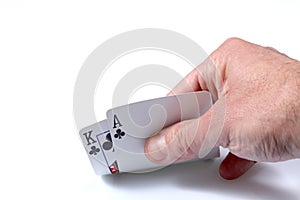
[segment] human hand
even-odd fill
[[[229,149],[229,153],[220,166],[219,172],[222,177],[228,179],[234,179],[246,172],[256,162],[276,162],[300,157],[300,62],[290,58],[272,48],[259,46],[236,38],[231,38],[226,41],[201,64],[191,72],[171,91],[169,95],[205,90],[211,92],[215,103],[209,111],[197,119],[182,121],[164,129],[159,133],[147,140],[145,144],[145,152],[149,160],[158,163],[170,163],[183,160],[187,160],[198,156],[202,156],[215,146],[221,146]]]

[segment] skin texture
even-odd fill
[[[219,172],[224,179],[235,179],[243,174],[257,162],[274,162],[283,161],[300,157],[300,62],[285,55],[270,47],[264,47],[236,38],[230,38],[211,54],[206,60],[187,75],[168,95],[173,95],[196,91],[206,90],[212,93],[214,104],[212,108],[202,116],[197,119],[183,121],[166,128],[146,141],[145,146],[145,153],[149,160],[158,163],[170,163],[182,160],[187,160],[197,156],[202,157],[214,146],[221,146],[230,150],[230,152],[221,164]]]

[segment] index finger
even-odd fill
[[[216,60],[212,58],[217,58],[216,54],[218,53],[214,52],[205,60],[205,61],[192,70],[186,77],[182,80],[167,94],[168,96],[181,94],[190,92],[201,91],[207,91],[211,92],[214,103],[218,98],[218,89],[222,89],[221,88],[223,84],[221,83],[222,77],[221,79],[222,73],[221,75],[218,69],[223,68],[224,64],[220,65],[222,63],[214,60]],[[221,66],[216,66],[215,63],[217,63]],[[221,70],[221,72],[223,71],[225,70]]]
[[[198,91],[202,90],[201,89],[198,79],[198,73],[196,69],[197,68],[195,68],[174,87],[167,95],[168,96],[176,95],[191,92]]]

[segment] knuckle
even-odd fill
[[[274,52],[280,52],[278,50],[272,47],[266,46],[265,49],[270,50]]]
[[[176,141],[176,137],[177,138],[180,131],[180,127],[179,124],[174,124],[173,126],[169,128],[168,134],[165,135],[165,142],[167,146],[169,146]]]
[[[244,40],[241,39],[236,37],[233,37],[226,39],[224,43],[222,44],[225,46],[238,46],[242,44],[243,42],[244,44]]]
[[[215,64],[223,61],[227,59],[226,58],[231,56],[233,54],[237,54],[235,53],[240,52],[241,49],[244,49],[240,47],[243,47],[249,43],[239,38],[235,37],[231,37],[231,38],[226,39],[221,46],[214,51],[209,57],[211,61]]]
[[[213,64],[217,66],[225,66],[223,65],[227,58],[240,51],[242,45],[243,47],[246,43],[247,42],[239,38],[233,37],[225,40],[221,46],[212,53],[209,57]]]

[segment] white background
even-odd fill
[[[230,1],[173,1],[162,0],[140,1],[49,1],[45,4],[40,1],[23,1],[1,0],[0,5],[0,90],[1,94],[0,109],[1,128],[0,153],[0,199],[122,199],[221,199],[300,199],[300,161],[296,160],[274,164],[258,164],[240,179],[233,181],[225,181],[218,176],[218,166],[221,160],[172,167],[156,172],[142,175],[126,174],[116,177],[97,177],[94,173],[79,138],[73,118],[72,103],[75,80],[82,64],[88,55],[101,43],[117,34],[137,28],[160,28],[169,29],[183,34],[197,42],[209,53],[219,46],[226,38],[236,36],[266,46],[271,46],[296,59],[300,59],[299,50],[300,38],[299,22],[300,16],[300,4],[296,1]],[[109,107],[98,105],[97,116],[101,118]],[[152,93],[140,98],[148,98],[163,95],[164,91],[158,89],[159,93]]]

